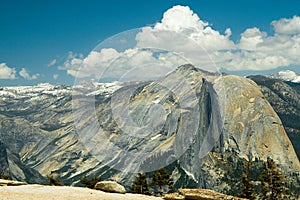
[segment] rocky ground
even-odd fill
[[[192,189],[184,189],[183,192],[171,194],[166,195],[165,198],[135,194],[129,193],[123,194],[115,193],[111,193],[85,188],[80,187],[60,186],[50,186],[31,184],[33,185],[10,186],[6,186],[0,187],[0,200],[41,200],[39,199],[48,200],[100,200],[98,199],[105,200],[159,200],[166,199],[170,200],[181,199],[181,200],[188,199],[201,200],[199,199],[218,200],[224,199],[233,200],[242,200],[242,198],[239,198],[222,194],[211,190],[198,189],[194,189],[190,191]]]
[[[10,180],[6,180],[0,179],[0,200],[41,200],[39,199],[48,200],[82,200],[80,199],[89,200],[121,200],[163,200],[161,199],[170,200],[191,200],[189,199],[198,200],[219,200],[223,199],[232,200],[244,200],[244,199],[216,192],[216,191],[205,189],[179,189],[178,193],[166,194],[163,198],[159,197],[149,196],[137,194],[127,193],[118,190],[118,188],[123,187],[117,183],[112,183],[112,181],[103,181],[96,184],[99,184],[98,189],[100,189],[101,182],[104,187],[105,191],[117,191],[122,193],[111,193],[98,190],[80,187],[60,186],[53,186],[33,184],[27,184],[26,182],[22,182]]]
[[[77,187],[61,186],[55,186],[33,185],[23,185],[21,186],[6,186],[0,187],[0,200],[36,200],[40,199],[47,200],[83,200],[81,199],[90,200],[120,200],[118,199],[127,200],[159,200],[163,198],[136,194],[132,194],[128,193],[126,194],[108,193],[97,190],[90,189],[86,188]]]

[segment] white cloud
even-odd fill
[[[240,49],[247,50],[255,50],[257,49],[257,45],[262,43],[264,39],[267,35],[265,32],[261,32],[259,29],[255,27],[256,28],[250,28],[246,30],[246,31],[241,34],[241,37],[239,45],[238,45]]]
[[[174,7],[168,10],[163,14],[163,19],[162,17],[161,23],[157,23],[155,26],[155,29],[160,30],[171,30],[177,32],[185,32],[189,33],[195,32],[199,32],[205,28],[208,24],[208,23],[201,20],[200,19],[197,14],[192,11],[188,6],[174,6]]]
[[[107,49],[103,48],[100,52],[93,51],[85,58],[81,58],[70,56],[68,60],[61,66],[58,68],[62,70],[67,70],[67,73],[77,78],[106,78],[129,79],[129,75],[133,79],[138,79],[144,77],[145,75],[149,78],[151,78],[159,76],[163,73],[167,73],[178,66],[178,65],[187,63],[187,61],[182,58],[178,55],[167,52],[154,52],[151,50],[134,48],[125,50],[125,51],[120,53],[113,49]]]
[[[70,53],[68,58],[65,62],[59,69],[66,70],[68,74],[78,78],[83,78],[87,77],[100,78],[104,73],[108,76],[120,77],[127,73],[133,73],[133,69],[141,69],[148,65],[148,73],[155,73],[159,71],[169,70],[187,62],[206,70],[214,71],[218,68],[224,68],[230,70],[264,70],[273,69],[282,66],[286,66],[293,65],[300,66],[300,17],[295,16],[291,19],[280,19],[271,23],[275,31],[274,35],[270,35],[256,27],[246,29],[241,35],[239,42],[234,42],[230,39],[231,33],[231,29],[227,28],[224,33],[214,30],[210,24],[202,20],[188,6],[175,6],[165,12],[161,21],[157,23],[152,27],[144,27],[135,35],[136,45],[131,48],[124,51],[120,52],[112,48],[106,48],[99,51],[93,51],[86,57]],[[166,50],[170,53],[163,53],[158,56],[154,53],[140,50],[144,48],[152,48]],[[162,70],[159,70],[159,65]]]
[[[284,18],[276,21],[276,20],[271,23],[274,27],[276,33],[285,34],[300,34],[300,18],[299,16],[295,16],[291,19]]]
[[[41,75],[37,74],[30,75],[28,71],[24,68],[23,67],[19,73],[19,75],[23,78],[27,80],[32,80],[36,79]]]
[[[67,60],[62,65],[58,67],[61,70],[66,70],[68,74],[78,78],[83,78],[88,77],[99,78],[103,72],[114,59],[120,55],[120,53],[116,51],[117,50],[110,48],[106,48],[108,49],[103,49],[99,52],[95,51],[93,51],[86,57],[85,58],[80,55],[72,54],[74,53],[70,52]]]
[[[53,79],[56,80],[58,79],[59,75],[60,74],[53,74]]]
[[[265,70],[274,69],[283,66],[297,65],[300,66],[300,34],[292,35],[283,34],[276,32],[277,30],[274,26],[275,32],[274,36],[270,36],[265,32],[260,31],[257,27],[251,28],[242,33],[240,41],[237,45],[239,51],[233,52],[222,52],[214,54],[220,57],[213,56],[215,60],[219,60],[224,59],[218,63],[218,65],[230,70]],[[272,24],[275,26],[274,21]]]
[[[185,64],[187,61],[183,59],[178,55],[168,52],[150,49],[141,49],[135,48],[133,49],[128,49],[112,62],[109,68],[108,67],[103,76],[120,78],[124,80],[149,80],[160,77],[162,74],[166,74],[174,69],[180,65]]]
[[[48,67],[50,67],[56,64],[57,60],[55,59],[53,59],[48,65]]]
[[[6,63],[0,63],[0,79],[16,79],[16,72],[15,68],[11,68],[6,65]]]
[[[264,70],[271,69],[275,68],[279,66],[287,66],[290,64],[288,60],[284,57],[279,55],[275,55],[269,54],[265,52],[252,51],[238,50],[240,51],[230,52],[216,52],[213,57],[216,64],[216,65],[224,68],[228,70],[236,71],[245,70]]]
[[[231,32],[229,28],[225,30],[225,35],[213,29],[208,23],[201,20],[189,7],[185,6],[175,6],[164,13],[163,18],[161,22],[156,24],[153,28],[147,27],[143,28],[141,32],[137,34],[136,39],[138,43],[138,46],[144,46],[159,45],[160,48],[171,50],[177,50],[177,48],[183,45],[184,41],[179,40],[177,37],[181,34],[191,39],[204,49],[208,51],[215,50],[234,49],[235,47],[234,43],[229,39]],[[185,49],[189,49],[187,45],[185,45]]]
[[[223,35],[211,27],[208,23],[203,21],[187,7],[180,6],[176,6],[166,11],[161,22],[156,24],[153,28],[149,27],[143,28],[141,32],[137,34],[136,38],[139,46],[156,46],[178,52],[183,52],[183,55],[190,60],[193,64],[205,69],[212,68],[214,71],[214,64],[207,58],[208,54],[217,67],[232,70],[264,70],[273,69],[281,66],[300,65],[300,35],[298,29],[300,28],[299,17],[293,17],[293,19],[285,19],[271,22],[275,30],[274,36],[270,36],[256,27],[245,30],[242,34],[239,42],[235,43],[230,39],[231,31],[228,27]],[[199,51],[199,46],[203,48],[206,52]],[[293,34],[295,35],[284,35],[281,33]],[[182,38],[180,38],[179,34],[182,34]],[[193,41],[188,41],[190,39]]]

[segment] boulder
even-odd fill
[[[213,190],[205,189],[179,189],[179,194],[180,194],[184,196],[186,200],[224,200],[222,199],[231,200],[245,200],[247,199],[232,196],[220,193]]]
[[[103,191],[107,192],[118,193],[125,194],[126,192],[126,191],[125,187],[121,185],[116,182],[112,181],[100,181],[102,182],[98,182],[95,186],[94,189]]]

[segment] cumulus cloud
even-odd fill
[[[278,55],[273,54],[269,54],[265,52],[252,51],[238,50],[239,51],[231,52],[216,52],[213,57],[215,62],[217,66],[224,68],[228,70],[236,71],[247,70],[255,70],[255,71],[271,69],[275,68],[279,66],[288,66],[289,62],[285,57]]]
[[[228,52],[226,53],[222,52],[216,55],[220,57],[213,56],[216,60],[224,58],[223,62],[218,63],[227,69],[234,70],[263,70],[274,69],[283,66],[300,65],[300,33],[291,35],[283,34],[283,29],[278,30],[278,25],[273,22],[272,25],[274,26],[275,34],[271,36],[255,27],[247,29],[241,34],[241,38],[237,46],[239,51],[235,52]],[[295,30],[294,28],[293,33],[296,33]],[[280,20],[275,22],[280,22]]]
[[[66,61],[59,69],[66,70],[68,74],[78,78],[90,77],[92,75],[98,79],[109,66],[115,70],[108,73],[109,70],[106,71],[106,75],[114,73],[115,77],[120,77],[124,73],[140,66],[151,65],[150,69],[152,73],[159,71],[156,66],[160,66],[164,65],[164,70],[170,70],[182,64],[191,63],[197,64],[209,70],[212,63],[206,50],[235,49],[234,43],[229,38],[231,34],[231,30],[227,29],[224,35],[212,29],[207,22],[202,21],[189,7],[181,6],[175,6],[164,13],[162,21],[153,27],[144,27],[136,36],[137,46],[129,49],[123,52],[119,52],[111,48],[105,48],[100,51],[93,51],[86,57],[76,57],[71,54]],[[170,53],[160,53],[158,57],[153,56],[155,53],[138,49],[150,48],[167,50]],[[176,55],[171,52],[175,52],[181,55]],[[114,62],[112,67],[112,60]]]
[[[300,18],[299,16],[295,16],[291,19],[284,18],[276,21],[276,20],[271,23],[274,27],[276,33],[285,34],[300,34]]]
[[[262,43],[264,39],[265,39],[267,35],[265,32],[261,32],[258,28],[254,27],[256,28],[250,28],[246,30],[246,31],[241,34],[241,37],[239,45],[238,45],[240,49],[247,50],[255,50],[257,49],[257,45]]]
[[[16,79],[16,72],[15,68],[11,68],[6,65],[6,63],[0,63],[0,79]]]
[[[95,78],[99,78],[103,72],[108,66],[111,62],[112,61],[120,55],[121,54],[114,49],[110,48],[105,48],[107,49],[102,49],[100,52],[96,51],[92,51],[88,56],[84,58],[83,56],[79,54],[79,55],[74,54],[71,52],[69,53],[68,58],[62,65],[58,67],[61,70],[66,70],[68,74],[78,78],[82,78],[89,77],[93,76]]]
[[[137,71],[148,67],[145,73],[166,71],[174,68],[182,64],[191,63],[206,70],[214,71],[218,68],[224,68],[230,70],[264,70],[273,69],[282,66],[286,66],[293,65],[300,66],[300,17],[296,16],[290,19],[280,19],[271,23],[274,29],[274,34],[270,35],[256,27],[248,28],[241,34],[238,42],[234,42],[230,39],[231,33],[231,29],[227,28],[224,33],[214,30],[212,26],[207,22],[203,20],[187,6],[175,6],[165,12],[161,21],[157,23],[152,27],[144,27],[135,35],[136,45],[123,51],[118,51],[113,48],[105,48],[98,51],[93,51],[87,56],[69,54],[68,58],[63,65],[59,66],[59,69],[66,70],[68,74],[78,78],[92,77],[97,78],[103,77],[103,75],[119,77],[126,76],[123,74],[133,73],[133,68]],[[144,50],[148,48],[166,50],[167,53],[157,53]]]
[[[187,6],[175,6],[164,13],[163,18],[161,22],[156,24],[153,28],[149,27],[143,28],[141,32],[137,34],[136,39],[138,43],[138,46],[144,46],[159,45],[161,48],[178,50],[175,47],[181,46],[183,42],[175,38],[180,34],[194,41],[203,48],[208,51],[215,50],[234,49],[235,47],[234,43],[229,39],[231,34],[231,30],[226,28],[225,34],[221,34],[221,33],[213,29],[207,22],[203,21]],[[188,49],[187,44],[184,48]]]
[[[36,74],[30,75],[28,71],[24,68],[23,67],[19,73],[19,75],[23,78],[27,80],[34,80],[38,78],[39,76],[39,74]]]
[[[73,76],[77,78],[90,78],[103,79],[108,78],[113,79],[134,80],[142,79],[144,75],[147,75],[149,79],[160,76],[163,73],[167,73],[179,65],[187,63],[185,59],[178,55],[169,52],[159,51],[155,51],[148,49],[142,49],[136,48],[128,49],[123,52],[118,52],[114,49],[110,48],[107,49],[105,48],[100,51],[101,52],[93,51],[86,57],[82,58],[74,56],[70,56],[62,66],[59,66],[59,69],[66,70],[68,74]]]

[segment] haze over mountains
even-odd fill
[[[183,65],[157,82],[103,83],[86,83],[75,87],[40,84],[36,86],[4,87],[0,88],[0,159],[0,169],[9,172],[14,179],[27,181],[31,183],[44,182],[47,175],[59,176],[66,184],[78,184],[78,180],[84,176],[99,176],[103,179],[114,179],[128,186],[132,183],[135,172],[150,172],[164,165],[172,175],[175,188],[191,186],[225,191],[235,188],[234,182],[241,172],[234,170],[246,160],[258,162],[272,157],[294,185],[299,184],[300,165],[296,153],[299,157],[299,126],[297,122],[300,112],[299,83],[286,83],[280,80],[261,76],[249,77],[252,79],[229,75],[220,76],[199,70],[191,65]],[[111,106],[126,108],[129,115],[142,129],[127,127],[117,117],[115,112]],[[127,105],[117,99],[118,95],[129,92],[134,88]],[[297,118],[294,124],[291,119]],[[94,126],[95,118],[98,126]]]

